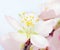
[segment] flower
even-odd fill
[[[31,43],[32,43],[32,45],[33,45],[39,48],[45,48],[49,46],[49,43],[46,37],[48,37],[50,32],[52,32],[53,28],[57,25],[58,22],[60,21],[60,18],[54,18],[54,19],[50,19],[50,20],[44,21],[45,20],[39,19],[39,17],[36,14],[33,13],[22,13],[22,14],[20,14],[20,18],[22,19],[20,20],[21,21],[20,24],[16,20],[11,17],[6,17],[9,22],[17,31],[16,33],[13,33],[12,34],[10,33],[10,35],[6,36],[7,38],[4,37],[5,38],[5,40],[1,40],[1,44],[5,47],[6,44],[8,46],[7,42],[9,43],[9,45],[12,44],[13,42],[14,46],[12,45],[12,47],[11,48],[9,47],[9,49],[8,50],[10,49],[10,50],[17,50],[18,49],[18,50],[23,50],[24,47],[24,45],[27,40],[30,39]],[[14,46],[16,47],[15,45],[18,45],[18,47],[16,49],[14,49]],[[10,40],[13,40],[13,41],[11,41],[11,43],[9,43],[10,42]],[[8,38],[8,41],[7,41],[7,38]],[[19,42],[16,44],[16,42]],[[5,45],[2,44],[5,44]],[[8,37],[9,37],[9,38]],[[13,48],[12,48],[13,47]],[[6,49],[7,50],[7,49]]]
[[[54,36],[49,38],[48,39],[50,44],[51,44],[49,48],[49,50],[60,50],[60,28],[58,29],[54,32]]]
[[[50,10],[46,10],[42,12],[40,12],[42,13],[38,16],[44,20],[54,19],[52,18],[60,17],[60,14],[57,15],[54,9],[48,9]]]

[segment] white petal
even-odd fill
[[[50,32],[52,32],[53,29],[57,24],[60,19],[60,18],[56,18],[49,20],[41,23],[41,22],[36,26],[35,31],[37,31],[40,35],[47,36],[48,36]]]
[[[60,18],[53,18],[55,19],[51,19],[45,22],[46,24],[52,26],[53,27],[57,25],[58,21],[60,21]]]
[[[15,33],[10,33],[10,36],[14,39],[19,42],[26,42],[28,39],[26,35],[25,34]]]
[[[5,50],[23,50],[23,47],[25,46],[22,46],[26,41],[27,40],[25,36],[20,34],[20,35],[17,33],[10,33],[8,34],[3,36],[3,34],[0,38],[0,45],[2,45],[3,46]]]
[[[6,19],[9,23],[10,24],[16,29],[19,30],[21,29],[20,25],[15,19],[10,16],[6,16]]]
[[[6,39],[10,39],[9,34],[2,34],[4,35],[0,36],[0,43],[3,41],[8,40]]]
[[[53,29],[52,26],[48,25],[44,22],[39,22],[41,23],[38,23],[35,29],[36,32],[43,36],[48,36],[49,34],[52,30]]]
[[[44,38],[44,37],[37,35],[32,35],[31,38],[31,43],[35,46],[40,48],[44,48],[48,46],[49,46],[49,44],[47,40],[47,39]]]

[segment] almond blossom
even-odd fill
[[[56,27],[57,25],[60,25],[60,18],[54,18],[54,19],[50,19],[50,20],[45,21],[38,17],[39,15],[36,14],[34,13],[27,12],[25,13],[24,11],[22,14],[19,14],[20,15],[20,23],[19,23],[16,20],[9,16],[8,16],[6,18],[8,22],[18,31],[14,33],[11,33],[8,35],[1,37],[0,41],[1,41],[0,43],[1,43],[1,45],[5,48],[5,50],[24,50],[25,44],[30,39],[30,41],[32,43],[32,45],[34,45],[36,47],[40,49],[42,49],[50,46],[49,41],[47,40],[47,38],[54,28],[54,27]],[[30,50],[33,50],[33,48],[32,49],[30,48],[31,46],[29,47]],[[12,41],[10,41],[11,39]],[[18,42],[17,44],[16,42]],[[10,46],[8,47],[8,46]],[[59,23],[59,24],[58,23]],[[15,48],[15,49],[14,49]]]

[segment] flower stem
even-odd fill
[[[48,35],[53,36],[55,29],[53,29],[51,33]]]
[[[31,43],[30,40],[31,39],[27,40],[27,42],[25,44],[24,50],[30,50]]]

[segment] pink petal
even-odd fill
[[[50,48],[50,50],[60,50],[60,29],[59,29],[57,30],[56,30],[53,36],[54,37],[52,37],[48,39],[51,45]]]
[[[20,50],[19,46],[19,42],[18,42],[11,38],[5,38],[5,39],[2,37],[0,37],[4,39],[1,39],[0,43],[4,48],[6,50]],[[8,36],[9,36],[9,35],[8,34]],[[6,37],[6,36],[5,35],[5,37]]]
[[[27,39],[25,39],[25,36],[21,37],[22,38],[18,37],[19,40],[17,40],[17,36],[15,40],[15,37],[16,35],[18,36],[16,33],[11,33],[0,37],[0,43],[4,47],[5,50],[23,50],[23,48],[21,48],[21,45],[25,43],[25,40],[27,40]],[[13,34],[16,34],[16,35]],[[23,40],[23,41],[20,41]],[[20,39],[22,39],[20,40]],[[20,39],[19,39],[20,38]]]
[[[48,19],[56,17],[55,11],[51,9],[52,10],[48,10],[44,11],[40,14],[40,18],[44,19]]]

